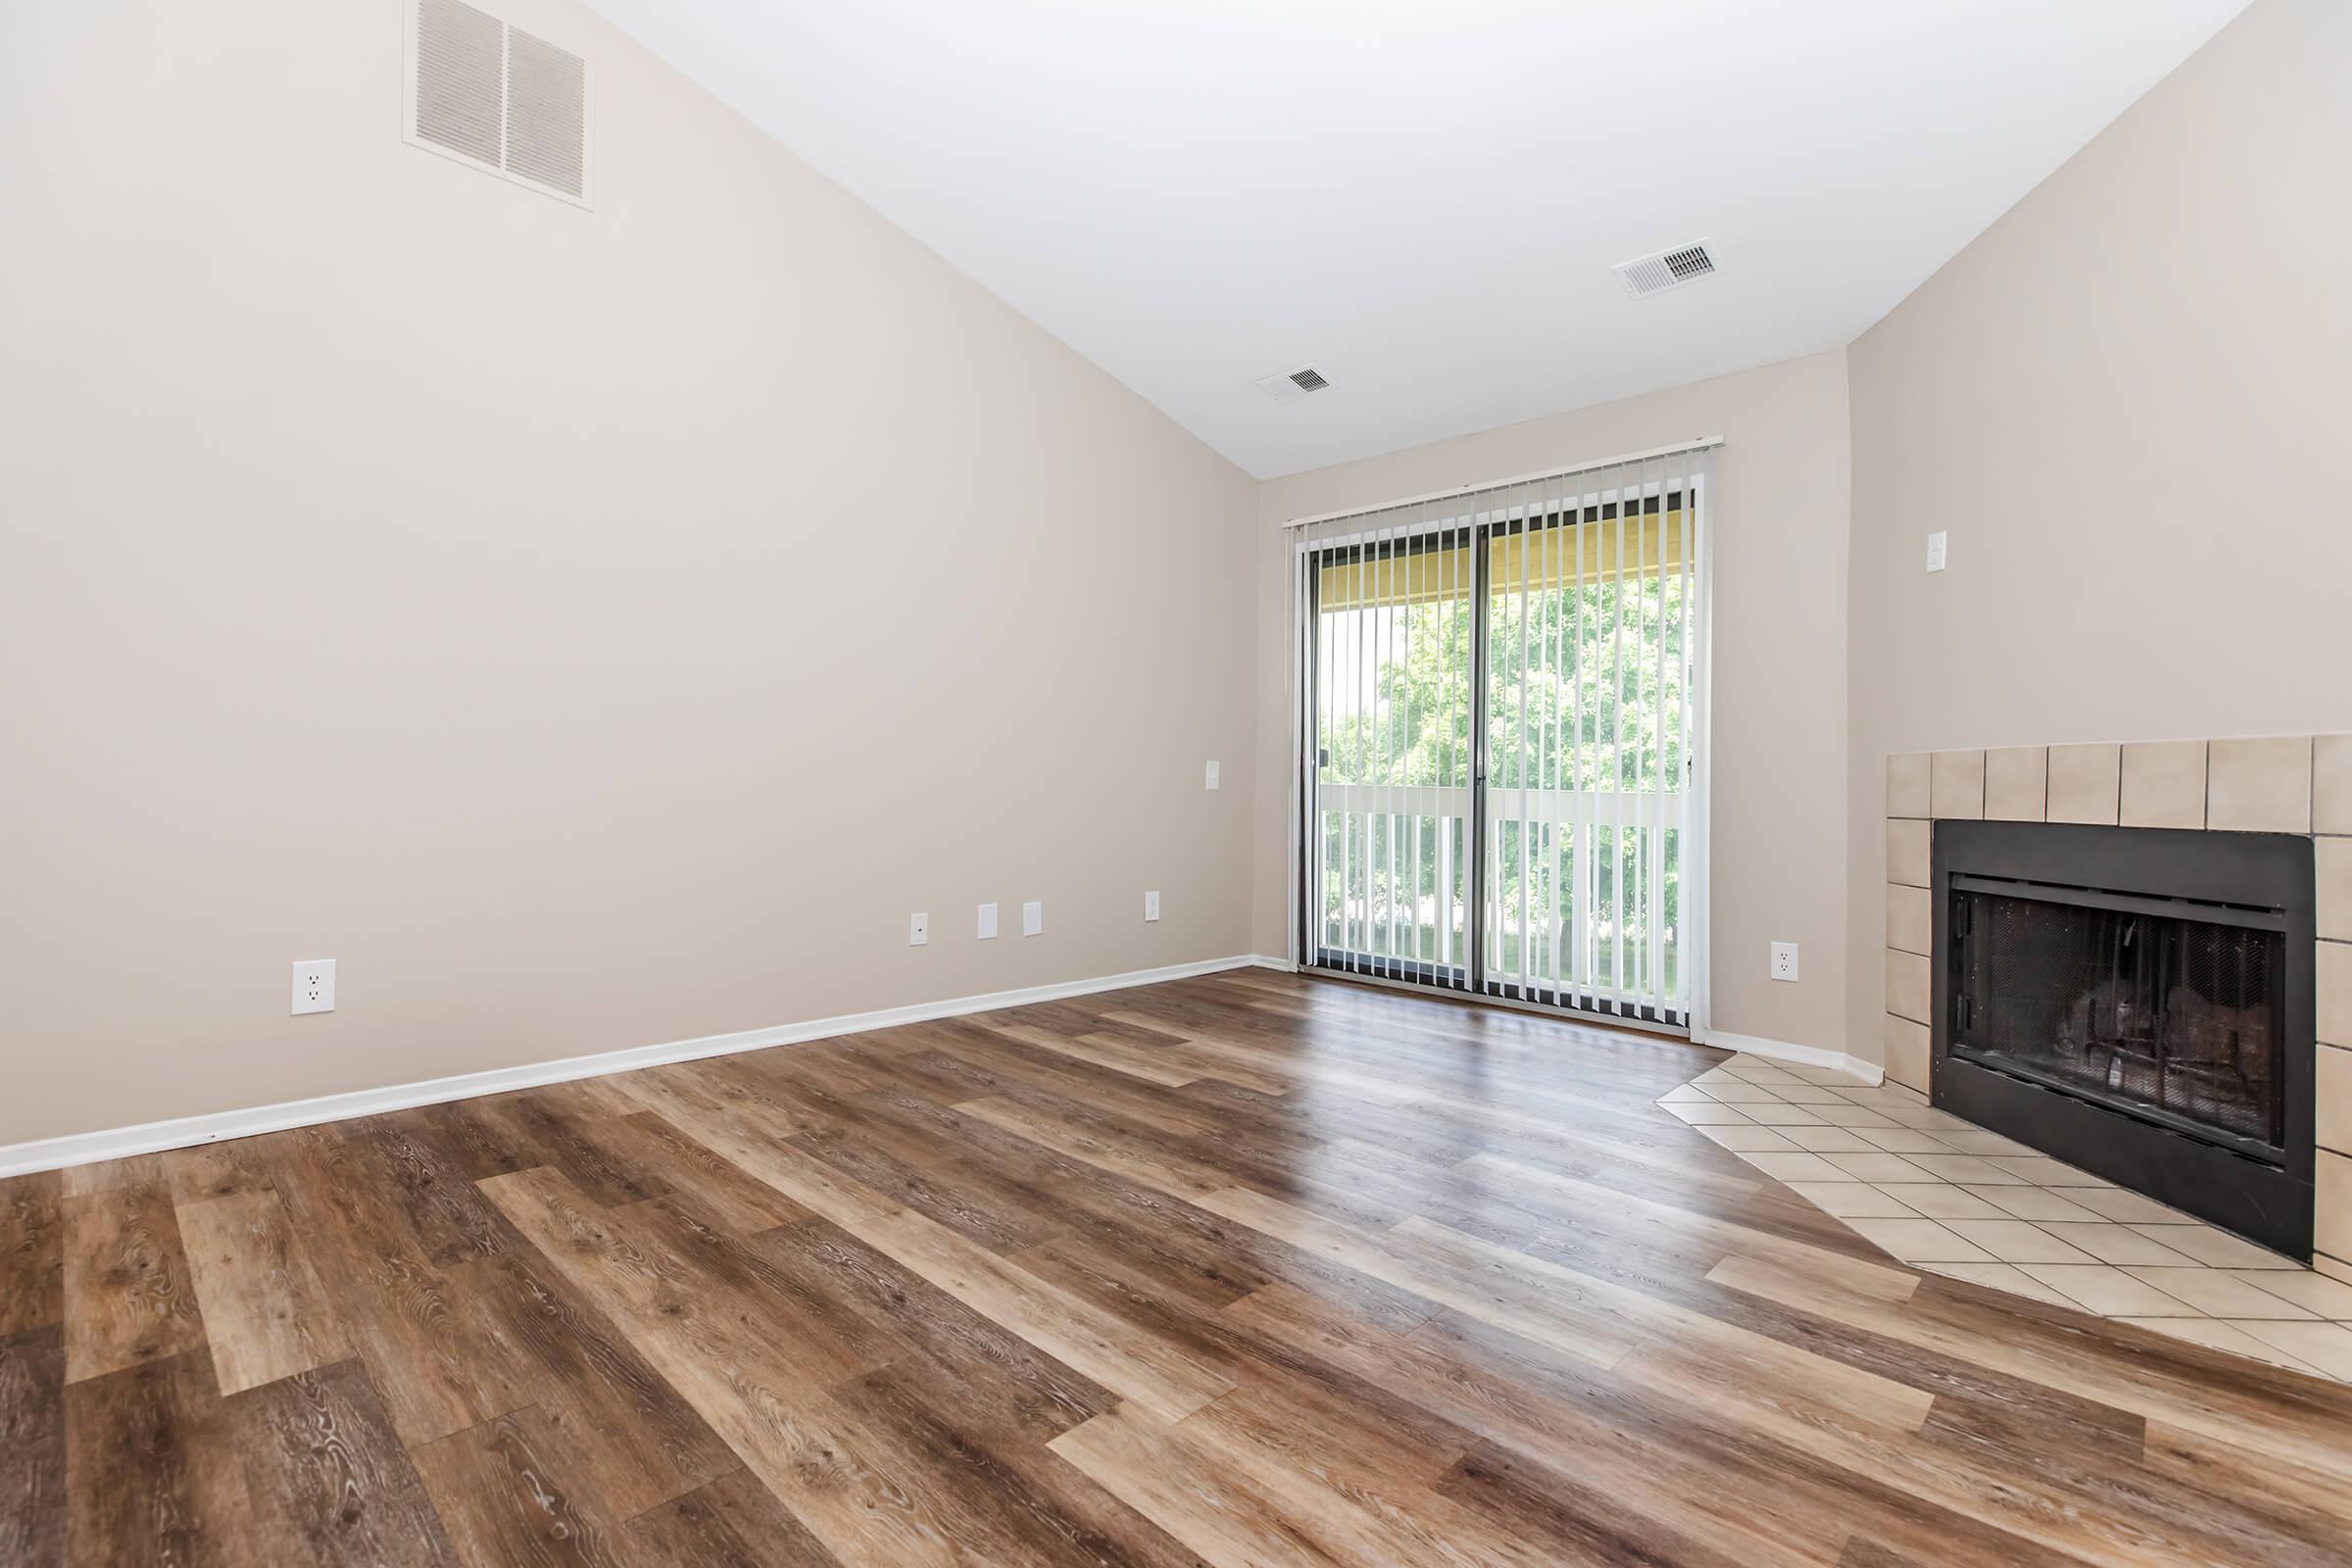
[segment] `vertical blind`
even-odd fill
[[[1706,542],[1712,442],[1316,521],[1297,526],[1295,714],[1300,764],[1293,813],[1298,956],[1317,967],[1677,1025],[1704,1022]]]

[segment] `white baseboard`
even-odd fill
[[[1838,1070],[1855,1076],[1872,1085],[1880,1084],[1884,1077],[1883,1067],[1845,1054],[1767,1038],[1742,1035],[1710,1029],[1701,1043],[1713,1048]]]
[[[1249,966],[1292,969],[1289,959],[1247,955],[712,1036],[81,1134],[0,1147],[0,1177],[176,1149],[434,1103],[678,1062],[1167,981]]]

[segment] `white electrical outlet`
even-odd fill
[[[993,902],[978,905],[977,921],[977,936],[979,940],[995,940],[999,933],[999,906]]]
[[[1146,891],[1144,898],[1144,919],[1148,922],[1156,922],[1160,917],[1159,892],[1155,891]]]
[[[291,1012],[295,1015],[332,1011],[335,1007],[336,963],[332,958],[317,960],[297,960],[292,963]]]
[[[908,942],[910,946],[919,946],[926,945],[928,940],[928,915],[922,911],[910,914]]]
[[[1796,982],[1799,978],[1798,945],[1794,942],[1771,942],[1769,979],[1783,982]]]
[[[1042,902],[1033,901],[1024,904],[1022,911],[1024,937],[1032,937],[1042,934],[1043,926]]]
[[[1926,555],[1926,571],[1938,573],[1946,568],[1946,533],[1939,531],[1928,536]]]
[[[1214,791],[1220,789],[1220,775],[1219,762],[1210,760],[1205,765],[1205,790]]]

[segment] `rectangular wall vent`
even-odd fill
[[[591,75],[585,60],[460,0],[408,0],[407,70],[403,134],[408,142],[579,206],[589,207]]]
[[[1712,274],[1717,270],[1717,264],[1705,240],[1677,247],[1618,265],[1615,269],[1629,294],[1638,297],[1664,291]]]
[[[1330,382],[1320,371],[1310,366],[1293,371],[1261,378],[1253,384],[1277,402],[1288,402],[1330,386]]]

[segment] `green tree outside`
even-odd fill
[[[1663,581],[1647,573],[1567,583],[1565,529],[1537,534],[1530,587],[1520,591],[1515,540],[1496,540],[1489,612],[1488,687],[1495,918],[1489,922],[1489,972],[1517,976],[1524,947],[1530,979],[1552,983],[1554,944],[1590,943],[1586,965],[1566,967],[1604,989],[1647,989],[1651,922],[1660,924],[1664,995],[1676,996],[1681,876],[1679,832],[1666,828],[1660,865],[1650,863],[1652,828],[1615,830],[1605,800],[1596,823],[1557,825],[1535,802],[1523,821],[1513,790],[1612,792],[1681,788],[1688,778],[1682,732],[1689,681],[1682,574],[1670,564]],[[1470,641],[1476,627],[1467,583],[1443,582],[1411,603],[1380,603],[1382,589],[1412,581],[1387,557],[1368,569],[1373,607],[1324,612],[1319,630],[1325,690],[1318,708],[1326,785],[1440,786],[1467,793],[1471,779]],[[1464,822],[1458,817],[1324,812],[1323,943],[1331,949],[1459,964],[1467,926]],[[1590,865],[1591,923],[1581,927],[1573,903],[1578,856]],[[1465,556],[1435,575],[1468,575]],[[1616,898],[1622,885],[1628,905],[1619,923]]]

